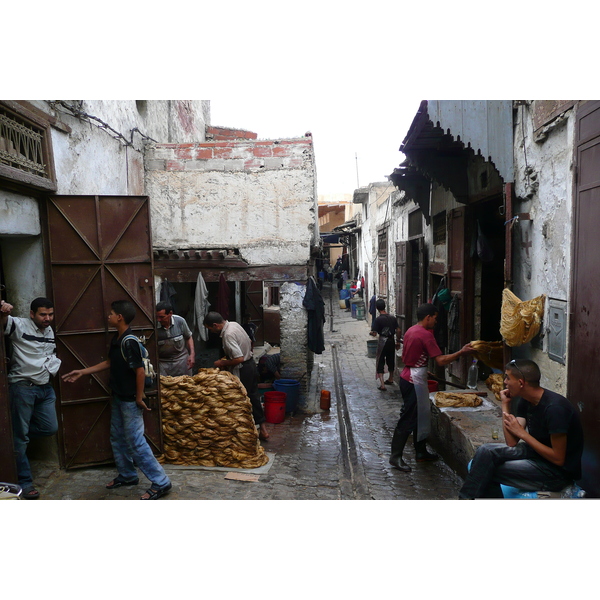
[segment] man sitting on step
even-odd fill
[[[503,429],[506,445],[495,443],[485,444],[476,451],[469,473],[459,493],[459,499],[492,498],[503,498],[501,484],[532,491],[544,490],[559,491],[581,477],[581,458],[583,450],[583,433],[578,413],[570,402],[562,395],[540,387],[540,370],[537,364],[530,360],[512,360],[505,367],[505,389],[501,391]]]

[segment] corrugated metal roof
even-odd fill
[[[505,183],[514,182],[512,108],[512,100],[493,101],[489,100],[429,100],[423,101],[400,149],[401,151],[431,147],[435,145],[440,135],[449,135],[457,142],[465,147],[469,147],[493,163]]]

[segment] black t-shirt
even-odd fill
[[[386,345],[395,345],[395,333],[398,326],[398,322],[395,316],[388,314],[383,314],[376,318],[371,329],[376,332],[381,336],[387,338]]]
[[[578,414],[572,405],[564,396],[549,390],[545,390],[539,403],[535,406],[520,397],[518,401],[514,416],[526,418],[528,432],[541,443],[547,446],[551,446],[550,434],[561,433],[567,433],[567,445],[565,461],[563,468],[576,480],[581,478],[581,458],[583,450],[583,432]]]
[[[135,369],[145,366],[143,364],[139,343],[134,340],[128,340],[124,343],[123,348],[127,360],[123,360],[123,355],[121,349],[121,341],[124,336],[132,334],[132,330],[128,328],[121,337],[117,334],[112,338],[109,351],[110,367],[110,374],[109,385],[114,394],[118,396],[125,401],[135,401],[136,389],[136,376]]]

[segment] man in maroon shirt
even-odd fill
[[[429,358],[433,358],[438,366],[446,366],[463,355],[476,352],[471,345],[467,344],[460,350],[452,354],[443,355],[432,333],[437,321],[437,308],[432,304],[421,304],[417,310],[417,324],[409,328],[404,335],[402,360],[405,366],[400,377],[400,387],[404,402],[398,423],[394,432],[389,463],[403,472],[410,472],[411,468],[401,457],[409,436],[412,432],[417,462],[437,460],[437,455],[427,452],[426,441],[431,429],[431,418],[429,394],[427,382],[427,366]]]

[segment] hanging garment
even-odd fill
[[[448,352],[451,353],[457,352],[460,348],[459,314],[459,305],[460,299],[458,295],[454,295],[452,299],[448,313],[448,330],[449,334],[448,345]]]
[[[172,284],[165,278],[161,284],[160,293],[159,297],[160,301],[166,301],[170,303],[172,307],[174,313],[176,313],[177,309],[175,300],[175,296],[177,296],[177,293],[174,288]]]
[[[196,337],[195,339],[199,341],[208,341],[208,331],[203,324],[204,318],[209,311],[211,305],[208,301],[208,292],[206,284],[200,271],[197,278],[195,294],[193,320],[193,328],[197,329]]]
[[[229,286],[225,277],[222,272],[219,277],[218,293],[217,298],[217,312],[220,313],[224,320],[229,320],[229,305],[230,293]]]
[[[325,320],[325,305],[321,294],[312,275],[308,280],[305,295],[303,301],[303,305],[308,313],[308,333],[307,344],[309,349],[317,354],[321,354],[325,348],[324,341],[324,331],[323,327]]]

